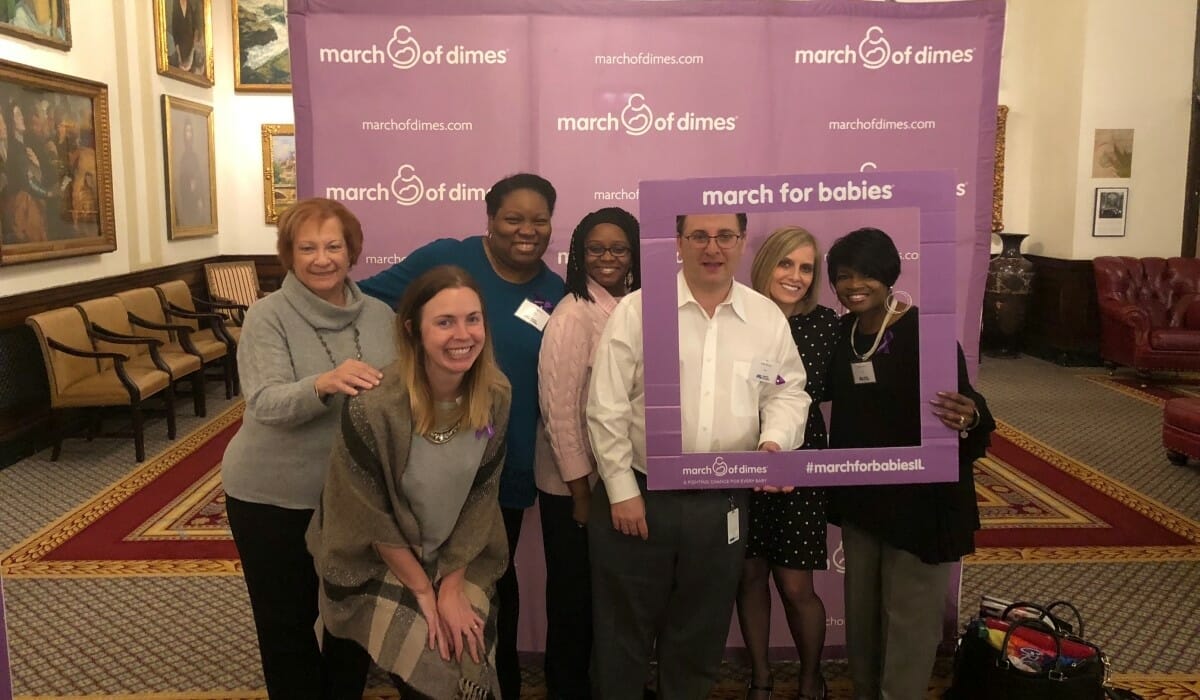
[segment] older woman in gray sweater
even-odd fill
[[[367,668],[353,668],[336,660],[348,643],[326,635],[323,659],[314,630],[317,613],[318,580],[303,537],[313,512],[319,502],[343,401],[377,386],[384,376],[379,369],[391,363],[396,357],[393,313],[384,303],[364,295],[347,275],[362,249],[362,230],[357,218],[338,202],[317,198],[301,201],[279,217],[277,246],[280,260],[289,271],[279,291],[253,304],[247,312],[237,357],[247,404],[242,426],[227,448],[221,467],[227,510],[251,602],[269,697],[289,699],[361,695]]]

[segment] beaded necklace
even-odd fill
[[[325,352],[332,365],[336,368],[338,364],[331,350],[327,344],[322,334],[322,330],[310,325],[312,328]],[[355,360],[356,359],[361,361],[363,356],[360,341],[360,332],[356,325],[351,325],[356,352]]]

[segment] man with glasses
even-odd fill
[[[595,619],[592,673],[594,698],[639,699],[652,655],[658,659],[657,695],[664,700],[706,698],[717,678],[745,552],[748,497],[744,490],[647,491],[646,469],[642,302],[640,290],[629,295],[615,308],[595,353],[587,409],[589,434],[601,481],[594,493],[589,525]],[[746,214],[695,214],[677,217],[677,245],[683,268],[677,276],[682,444],[684,452],[790,451],[801,445],[810,400],[804,389],[806,376],[787,322],[776,304],[733,279],[746,246]]]

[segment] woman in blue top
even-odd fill
[[[466,270],[477,282],[483,294],[489,324],[495,341],[495,356],[513,389],[504,469],[501,477],[499,498],[506,527],[510,557],[509,567],[497,584],[497,626],[496,663],[503,700],[518,700],[521,682],[516,647],[519,601],[516,574],[512,561],[518,541],[524,510],[535,503],[534,471],[535,442],[539,418],[537,365],[543,330],[551,311],[565,293],[563,280],[542,261],[549,242],[556,192],[551,183],[536,174],[518,173],[496,182],[486,194],[487,234],[463,239],[440,239],[414,250],[405,260],[359,283],[361,290],[394,306],[411,281],[424,272],[439,265],[454,264]]]

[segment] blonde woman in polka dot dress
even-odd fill
[[[753,666],[747,696],[751,700],[769,699],[773,685],[767,658],[771,609],[769,578],[773,577],[785,608],[786,618],[801,661],[800,699],[822,699],[828,695],[819,668],[825,633],[825,609],[813,586],[813,570],[826,569],[826,495],[822,489],[797,488],[791,493],[754,493],[751,500],[749,541],[738,596],[738,619]],[[826,426],[818,405],[827,399],[827,371],[837,336],[837,317],[832,309],[816,304],[821,265],[817,243],[809,232],[799,227],[784,227],[773,232],[758,250],[752,268],[753,288],[776,302],[787,317],[808,376],[806,389],[812,398],[802,449],[817,449],[827,447]]]

